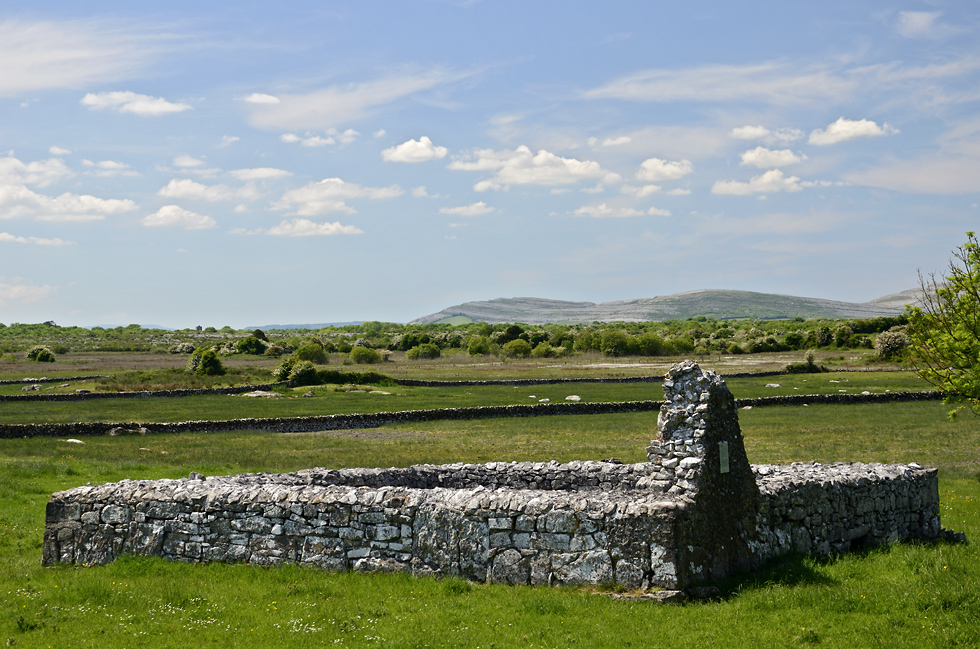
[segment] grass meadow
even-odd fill
[[[915,461],[940,468],[943,526],[966,533],[971,544],[900,544],[826,560],[792,556],[722,583],[720,599],[677,606],[609,599],[593,588],[514,587],[394,575],[333,574],[295,567],[257,568],[241,565],[193,565],[130,557],[100,568],[40,567],[45,502],[54,490],[124,479],[182,477],[194,470],[209,475],[259,471],[287,471],[318,466],[402,466],[424,462],[599,459],[615,457],[625,462],[642,461],[656,426],[656,413],[428,422],[371,429],[294,434],[255,432],[84,438],[84,445],[51,438],[0,440],[0,641],[8,646],[129,648],[136,647],[647,647],[980,647],[980,503],[980,421],[968,413],[949,421],[946,406],[933,402],[775,407],[739,411],[751,462]],[[243,417],[242,408],[335,408],[339,411],[365,411],[367,404],[418,403],[396,408],[483,405],[466,401],[530,403],[529,395],[559,401],[570,393],[597,400],[656,399],[662,395],[655,384],[578,385],[459,389],[382,388],[393,395],[335,392],[325,386],[313,399],[285,396],[273,402],[227,397],[201,408],[217,419],[221,400]],[[838,391],[925,389],[910,374],[801,375],[730,380],[735,396]],[[115,420],[111,407],[135,407],[145,400],[75,402],[64,413]],[[36,403],[18,412],[0,402],[3,421],[30,421],[64,416],[53,404]],[[153,416],[192,419],[198,396],[162,403]]]

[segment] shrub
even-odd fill
[[[236,345],[236,351],[239,353],[254,355],[263,355],[267,346],[262,340],[253,336],[249,336],[238,341]]]
[[[225,370],[217,353],[214,349],[210,349],[197,350],[189,360],[187,366],[188,370],[199,376],[216,376],[225,374]]]
[[[47,347],[42,345],[38,345],[31,348],[27,353],[27,359],[39,362],[55,362],[55,354]]]
[[[531,344],[527,341],[520,338],[517,338],[503,345],[503,350],[506,355],[512,357],[520,357],[525,358],[530,356],[532,352]]]
[[[879,359],[884,361],[899,359],[903,357],[910,342],[909,338],[905,331],[904,327],[897,327],[878,334],[874,347]]]
[[[328,361],[323,347],[315,342],[311,341],[300,346],[294,353],[295,357],[302,361],[307,361],[318,364],[324,364]]]
[[[261,329],[257,329],[252,332],[251,336],[258,339],[263,341],[268,342],[268,339],[265,333]]]
[[[172,354],[192,354],[196,349],[194,345],[190,343],[178,343],[168,348],[168,352]]]
[[[432,343],[424,343],[409,349],[406,353],[406,357],[413,360],[422,359],[431,359],[438,358],[441,354],[439,347]]]
[[[605,354],[609,356],[620,356],[625,355],[628,351],[629,341],[625,333],[621,331],[613,329],[604,330],[601,336],[600,350]]]
[[[548,342],[542,342],[532,349],[531,356],[535,358],[551,358],[558,357],[560,354],[559,349],[564,351],[563,347],[556,348],[551,346]]]
[[[277,344],[270,344],[266,349],[264,353],[267,356],[277,358],[283,355],[285,351],[283,347]]]
[[[301,360],[292,366],[289,376],[289,381],[295,385],[302,386],[319,384],[319,377],[315,366],[312,362],[305,360]]]
[[[293,368],[298,361],[295,357],[285,357],[280,363],[272,372],[273,378],[277,381],[288,381]]]
[[[361,364],[374,364],[382,362],[382,356],[377,350],[362,346],[358,346],[351,349],[349,353],[349,357],[354,363]]]
[[[467,346],[468,355],[487,355],[493,352],[494,345],[488,337],[484,336],[476,336],[471,338]]]
[[[817,366],[814,361],[815,357],[813,350],[808,350],[804,356],[804,362],[788,364],[785,368],[786,373],[817,373],[827,371],[825,367]]]

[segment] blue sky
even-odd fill
[[[596,301],[641,298],[703,288],[726,288],[861,301],[914,287],[918,272],[941,271],[951,253],[980,222],[980,6],[972,2],[689,2],[234,2],[102,2],[4,3],[0,19],[0,322],[151,323],[172,327],[378,320],[403,322],[464,301],[519,296]]]

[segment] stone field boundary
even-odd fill
[[[249,418],[210,421],[206,420],[156,423],[120,422],[93,422],[38,424],[0,424],[0,438],[91,436],[95,435],[205,432],[220,432],[242,430],[266,430],[279,433],[374,428],[390,424],[428,421],[564,415],[585,415],[659,411],[663,401],[640,401],[584,403],[580,402],[548,403],[413,410],[406,411],[271,418]],[[787,405],[879,403],[942,400],[944,394],[934,391],[861,394],[793,395],[735,399],[736,408]]]

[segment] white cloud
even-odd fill
[[[70,169],[59,159],[52,158],[47,160],[25,163],[11,156],[0,158],[0,183],[15,185],[35,185],[39,187],[45,187],[66,178],[73,176],[74,172]]]
[[[174,166],[181,168],[194,168],[202,166],[206,163],[201,160],[185,154],[183,154],[174,158],[173,161]]]
[[[355,183],[347,183],[338,178],[328,178],[321,181],[308,184],[300,188],[288,191],[271,208],[278,210],[294,210],[290,213],[297,216],[313,216],[335,211],[351,213],[357,212],[353,208],[346,204],[347,200],[355,198],[380,199],[397,197],[404,192],[398,185],[379,188],[365,187]]]
[[[760,139],[769,135],[772,132],[767,128],[760,125],[754,126],[748,125],[748,126],[732,128],[731,136],[737,139]]]
[[[136,204],[130,199],[101,199],[93,196],[64,193],[56,197],[52,197],[35,193],[22,185],[0,185],[0,219],[27,218],[44,221],[61,221],[86,222],[104,219],[108,216],[124,213],[136,209]]]
[[[683,188],[676,188],[666,192],[666,195],[677,196],[685,196],[691,194],[691,190]]]
[[[213,217],[202,215],[183,209],[176,205],[167,205],[162,207],[156,212],[145,217],[141,222],[147,227],[178,227],[188,230],[198,230],[214,228],[217,224]]]
[[[412,139],[401,144],[382,150],[381,155],[384,160],[390,162],[417,163],[444,158],[448,152],[448,148],[434,145],[428,136],[421,136],[419,140]]]
[[[72,153],[72,151],[58,146],[51,146],[49,149],[49,154],[57,156],[63,156],[68,155]]]
[[[325,138],[318,135],[309,135],[306,137],[301,137],[293,133],[287,133],[280,136],[280,140],[285,143],[295,143],[299,142],[301,146],[310,147],[321,147],[331,145],[337,143],[334,139],[330,137]]]
[[[373,133],[373,137],[378,138],[383,137],[386,133],[385,128],[384,130],[383,128],[378,130]]]
[[[942,14],[942,12],[902,11],[898,14],[896,29],[900,35],[907,37],[925,37],[934,35],[937,30],[936,21]]]
[[[494,212],[495,208],[489,207],[483,200],[469,205],[449,208],[445,207],[439,209],[439,213],[467,217],[478,216]]]
[[[417,198],[430,197],[426,190],[426,186],[419,186],[411,189],[411,195]]]
[[[115,161],[107,160],[96,162],[86,159],[81,160],[83,166],[92,169],[85,174],[98,177],[112,177],[123,176],[132,177],[139,176],[139,173],[131,169],[129,165],[125,163]]]
[[[208,186],[189,179],[172,179],[169,183],[158,191],[158,195],[166,198],[179,199],[201,200],[210,202],[232,200],[255,200],[259,195],[254,186],[248,184],[240,188],[234,188],[221,184]]]
[[[377,108],[416,94],[463,78],[468,75],[435,70],[426,73],[414,74],[400,74],[384,79],[356,84],[336,85],[304,94],[279,94],[279,104],[252,104],[254,108],[250,121],[254,127],[272,129],[324,129],[362,118]]]
[[[653,184],[648,184],[640,187],[624,184],[621,188],[622,193],[634,196],[638,198],[642,198],[661,191],[661,186]]]
[[[595,206],[584,206],[577,209],[572,213],[576,216],[595,218],[627,218],[648,215],[656,215],[669,216],[670,212],[666,210],[662,210],[655,208],[650,208],[647,212],[628,207],[611,207],[605,202]]]
[[[542,149],[535,155],[527,146],[523,145],[512,151],[508,150],[495,151],[490,149],[476,150],[475,159],[456,159],[448,165],[448,169],[474,171],[490,170],[494,172],[492,179],[478,182],[473,186],[476,191],[507,188],[511,185],[552,185],[571,184],[584,180],[600,179],[606,182],[615,182],[621,179],[616,175],[602,169],[600,165],[593,161],[582,161],[572,158],[564,158]]]
[[[316,223],[307,219],[299,218],[290,220],[283,220],[280,224],[269,229],[266,233],[269,235],[295,237],[318,236],[348,235],[363,234],[363,231],[354,226],[342,224],[338,222],[326,223]]]
[[[600,182],[596,186],[584,188],[580,190],[582,193],[595,194],[603,193],[605,190],[604,184]]]
[[[0,281],[0,306],[6,306],[12,303],[25,303],[34,302],[42,300],[52,293],[53,289],[50,285],[34,286],[23,284],[12,284]]]
[[[799,129],[785,127],[773,130],[760,125],[754,126],[735,127],[731,132],[733,138],[747,140],[762,140],[768,144],[784,144],[796,141],[804,137],[804,132]]]
[[[693,166],[691,162],[687,160],[675,161],[669,161],[657,158],[650,158],[641,163],[641,168],[636,174],[637,179],[643,181],[654,182],[666,180],[674,180],[679,179],[693,172]]]
[[[758,176],[751,178],[749,182],[731,181],[716,181],[710,191],[715,194],[746,195],[757,193],[774,193],[784,191],[792,192],[801,191],[802,187],[799,178],[795,176],[785,177],[782,171],[778,169],[772,169]]]
[[[824,129],[816,129],[811,132],[808,142],[815,145],[828,145],[863,137],[874,137],[895,134],[899,131],[885,122],[880,126],[873,121],[865,119],[857,120],[849,120],[842,117]]]
[[[65,241],[59,238],[50,239],[46,238],[16,236],[6,232],[0,232],[0,243],[11,243],[30,244],[46,246],[58,246],[75,245],[75,242]]]
[[[292,172],[285,170],[274,168],[248,168],[244,169],[232,170],[228,172],[234,178],[241,181],[268,180],[278,179],[291,176]]]
[[[221,143],[217,146],[222,147],[226,147],[240,140],[239,136],[230,136],[226,135],[222,137]]]
[[[243,101],[253,104],[261,104],[274,105],[282,103],[279,98],[272,95],[260,93],[253,93],[243,98]]]
[[[14,96],[51,88],[77,88],[92,84],[113,81],[131,76],[139,70],[155,52],[154,41],[160,43],[161,38],[136,32],[131,29],[121,30],[104,21],[54,21],[32,22],[8,20],[0,22],[0,61],[8,62],[0,72],[0,96]]]
[[[189,104],[171,102],[161,98],[136,93],[129,91],[118,91],[114,92],[87,93],[80,102],[93,110],[111,109],[123,113],[130,113],[142,116],[157,116],[184,111],[193,109]]]
[[[617,146],[630,143],[632,140],[632,138],[628,136],[621,136],[614,138],[607,138],[603,140],[602,145],[604,147]]]
[[[771,150],[760,146],[744,152],[740,155],[742,165],[751,165],[760,168],[768,168],[779,167],[798,163],[808,158],[802,154],[797,155],[788,149],[778,150]]]

